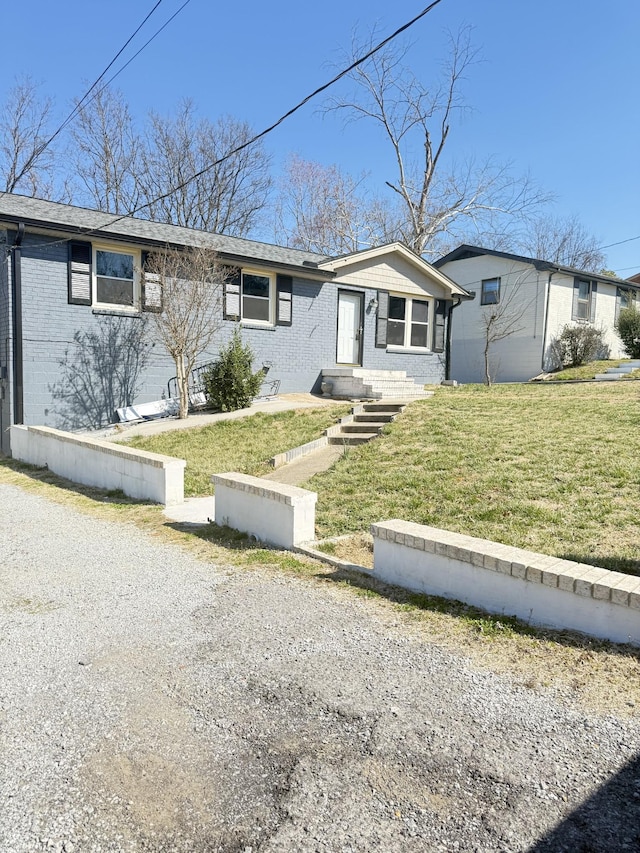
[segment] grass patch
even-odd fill
[[[637,523],[637,498],[640,485],[640,465],[634,439],[640,425],[640,386],[630,383],[582,385],[536,385],[468,386],[451,391],[444,388],[429,400],[415,402],[375,442],[353,449],[328,472],[316,475],[306,486],[318,492],[317,523],[319,539],[367,531],[371,523],[396,517],[640,576],[640,528]]]
[[[131,447],[185,459],[187,463],[185,474],[185,497],[212,494],[211,474],[232,471],[261,477],[271,469],[267,462],[272,456],[319,438],[325,430],[351,410],[348,404],[315,409],[303,409],[272,414],[260,413],[235,420],[229,420],[187,430],[175,430],[151,436],[134,436],[126,443]]]
[[[592,380],[596,374],[605,373],[608,368],[623,366],[629,360],[597,360],[578,367],[564,369],[555,373],[550,376],[550,381]],[[626,379],[640,379],[640,371],[636,370],[622,378]]]

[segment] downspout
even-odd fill
[[[21,246],[25,231],[25,224],[20,222],[17,226],[16,236],[11,250],[12,254],[12,316],[13,338],[13,423],[22,424],[24,420],[23,367],[23,335],[22,312]]]
[[[546,343],[548,324],[549,313],[550,295],[551,280],[556,271],[551,271],[548,276],[546,292],[546,300],[542,344],[541,367],[541,371],[545,372],[545,357]]]
[[[447,327],[445,347],[445,379],[446,381],[450,380],[451,356],[451,323],[453,310],[461,304],[463,300],[459,296],[457,302],[453,302],[449,308],[447,316]]]

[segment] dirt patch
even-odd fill
[[[318,550],[343,561],[369,569],[373,569],[373,538],[370,534],[360,533],[326,540],[316,546]]]

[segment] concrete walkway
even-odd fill
[[[168,418],[122,427],[116,435],[109,435],[110,440],[124,439],[136,435],[152,435],[171,430],[193,428],[225,420],[231,420],[250,416],[259,412],[272,413],[303,408],[316,408],[320,406],[344,405],[344,401],[324,398],[304,393],[282,395],[272,400],[257,401],[249,408],[227,413],[198,413],[191,415],[186,419]],[[344,452],[344,447],[337,445],[328,445],[278,468],[264,477],[266,479],[291,485],[300,485],[314,475],[330,468]],[[168,519],[182,524],[205,525],[215,518],[215,501],[213,495],[203,497],[188,498],[180,505],[166,508],[163,513]]]
[[[335,400],[306,393],[281,394],[277,397],[254,401],[249,408],[228,412],[196,412],[183,419],[175,417],[163,418],[131,424],[120,424],[102,435],[112,441],[125,440],[137,435],[154,435],[168,431],[197,428],[221,421],[233,420],[251,416],[261,412],[268,414],[305,408],[316,408],[326,406],[344,405],[344,400]],[[91,436],[98,437],[94,431]]]
[[[328,445],[276,469],[272,472],[264,476],[264,479],[296,486],[305,482],[314,475],[329,469],[344,453],[344,447],[339,445]],[[178,523],[198,526],[205,525],[215,519],[215,498],[212,496],[188,498],[181,505],[165,508],[164,515],[169,519]]]

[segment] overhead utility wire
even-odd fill
[[[89,97],[91,93],[98,85],[107,73],[149,19],[160,5],[163,0],[158,0],[153,7],[133,33],[127,40],[106,67],[91,85],[84,95],[77,103],[75,107],[50,138],[44,145],[42,149],[43,151],[57,136],[78,114]]]
[[[273,131],[288,118],[294,114],[311,100],[320,94],[367,60],[387,44],[416,23],[442,1],[435,0],[408,22],[403,25],[373,48],[346,68],[340,72],[328,82],[318,88],[289,110],[270,126],[208,165],[165,193],[135,208],[130,212],[111,219],[99,228],[103,229],[113,225],[125,218],[133,216],[142,210],[170,196],[201,176],[205,174]],[[100,229],[94,228],[80,233],[91,234]]]
[[[599,250],[609,248],[620,245],[640,239],[640,235],[630,238],[610,244],[603,246],[599,247]]]
[[[89,96],[98,85],[110,69],[164,0],[157,0],[154,6],[101,73],[91,85],[70,113],[58,127],[53,134],[32,153],[24,167],[25,170],[42,154],[69,123],[77,116],[81,109],[93,100],[105,88],[104,86],[88,100]],[[129,61],[108,81],[107,85],[148,45],[187,4],[191,0],[187,0],[183,5]],[[1,198],[7,191],[0,193]]]
[[[176,11],[138,50],[125,64],[121,66],[115,74],[107,80],[93,96],[86,102],[85,107],[97,97],[140,55],[148,46],[174,19],[188,4],[192,0],[186,0]]]

